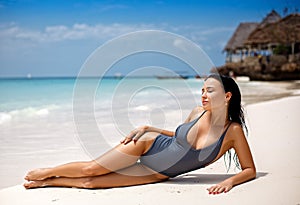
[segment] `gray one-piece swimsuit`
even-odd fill
[[[140,162],[153,170],[169,177],[174,177],[184,173],[198,169],[204,167],[211,162],[216,158],[220,150],[223,140],[230,125],[227,127],[221,136],[218,141],[202,149],[195,149],[189,144],[187,140],[187,136],[189,131],[198,120],[204,115],[205,110],[199,117],[190,122],[181,125],[177,127],[175,134],[176,135],[172,137],[164,135],[158,135],[154,141],[151,147],[145,154],[140,157]]]

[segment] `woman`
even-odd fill
[[[256,170],[250,150],[242,128],[246,128],[243,113],[241,106],[241,95],[238,86],[232,78],[212,74],[204,81],[204,85],[202,89],[202,107],[199,106],[194,109],[184,123],[177,128],[175,133],[171,131],[163,130],[149,126],[143,126],[134,130],[117,146],[95,160],[84,162],[75,162],[62,165],[52,168],[37,169],[29,172],[25,178],[28,182],[24,183],[25,189],[50,186],[74,187],[83,188],[108,188],[137,185],[160,182],[184,173],[200,168],[204,167],[216,161],[229,150],[233,148],[237,155],[242,171],[239,173],[207,189],[210,194],[216,194],[228,192],[234,186],[252,179],[256,177]]]

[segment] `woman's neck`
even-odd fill
[[[214,126],[222,126],[222,127],[227,125],[229,122],[228,113],[226,108],[223,109],[213,110],[213,112],[211,112],[211,121]]]

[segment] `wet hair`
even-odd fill
[[[240,124],[245,131],[247,136],[248,130],[245,122],[244,111],[244,110],[241,104],[241,93],[237,84],[232,78],[227,76],[216,74],[210,74],[205,80],[205,81],[210,78],[212,78],[218,80],[223,86],[225,93],[230,92],[232,95],[229,102],[228,109],[228,116],[230,121]],[[224,156],[224,160],[227,167],[227,172],[230,168],[231,164],[232,153],[231,155],[231,150],[228,150],[226,154]],[[240,165],[236,153],[234,153],[233,157],[236,167],[240,169]],[[229,162],[228,167],[226,163],[226,158],[227,157]]]

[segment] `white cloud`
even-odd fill
[[[183,51],[187,51],[187,49],[185,45],[185,41],[184,43],[183,40],[178,38],[179,39],[175,39],[173,43],[174,46],[179,48],[183,50]]]
[[[30,29],[18,26],[16,23],[8,23],[4,24],[0,24],[0,51],[2,54],[10,51],[12,53],[23,48],[36,48],[40,45],[55,42],[89,40],[103,42],[127,33],[142,30],[153,29],[169,31],[183,36],[199,45],[202,48],[206,50],[223,50],[224,47],[228,39],[224,39],[224,34],[229,33],[235,29],[231,27],[222,27],[210,28],[191,25],[177,26],[177,27],[163,23],[159,25],[147,24],[120,24],[116,23],[107,25],[103,24],[99,24],[91,25],[83,23],[77,23],[70,26],[63,25],[47,26],[43,30],[34,29]],[[184,50],[187,50],[178,40],[174,45]]]
[[[29,40],[35,42],[55,42],[67,40],[97,39],[106,39],[111,38],[130,32],[146,29],[153,29],[153,26],[144,24],[136,25],[117,24],[107,25],[99,24],[95,25],[81,24],[75,24],[71,27],[62,25],[52,26],[47,26],[43,31],[26,29],[20,27],[15,25],[5,26],[0,26],[0,37],[3,39],[1,40],[8,39]]]
[[[13,39],[36,42],[56,42],[68,40],[99,39],[105,40],[113,38],[126,33],[135,31],[139,30],[150,29],[160,29],[173,32],[178,33],[196,42],[201,42],[205,41],[212,35],[217,33],[228,32],[234,30],[234,28],[228,27],[206,28],[201,27],[197,26],[180,26],[176,27],[165,24],[158,25],[146,24],[138,24],[134,25],[126,24],[117,24],[117,23],[109,25],[99,24],[94,25],[82,24],[77,23],[72,26],[59,25],[53,26],[46,26],[44,30],[38,30],[28,29],[20,27],[14,23],[6,25],[0,25],[0,36],[2,40],[7,39],[13,40]]]

